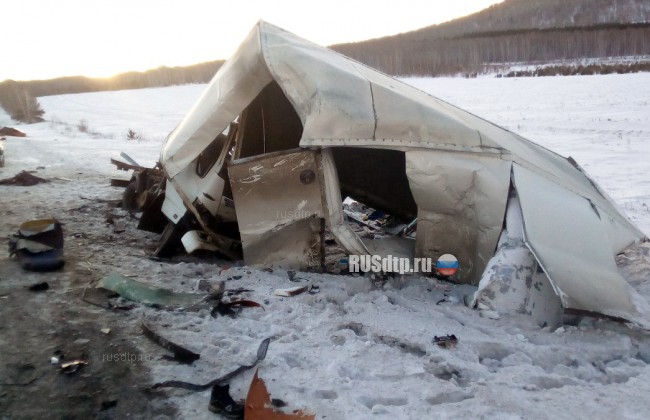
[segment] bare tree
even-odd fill
[[[31,95],[25,84],[12,81],[8,81],[3,83],[2,89],[0,89],[0,104],[11,117],[13,119],[20,122],[33,123],[43,121],[44,111],[35,97]]]
[[[27,89],[17,89],[15,92],[15,96],[16,106],[12,118],[18,121],[29,123],[34,123],[43,121],[43,117],[44,111],[37,99],[30,94]]]

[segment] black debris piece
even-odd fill
[[[271,401],[271,405],[272,405],[277,408],[281,408],[287,406],[287,403],[280,399],[276,398],[272,398]]]
[[[36,185],[40,183],[46,183],[50,181],[46,179],[36,176],[29,172],[25,171],[22,171],[13,177],[0,180],[0,185],[19,186],[31,186]]]
[[[100,411],[104,411],[108,410],[117,406],[118,400],[114,399],[112,400],[110,400],[102,401],[100,407]]]
[[[118,298],[120,295],[107,289],[99,288],[85,288],[82,297],[82,301],[105,309],[124,311],[134,309],[137,305],[129,302],[127,303],[114,302],[112,299]]]
[[[142,320],[142,325],[143,334],[152,341],[165,349],[174,353],[173,360],[182,363],[190,364],[200,358],[200,354],[195,353],[181,346],[166,339],[155,332]]]
[[[230,297],[231,296],[236,296],[242,294],[242,293],[253,292],[253,290],[252,289],[238,288],[237,289],[233,289],[229,290],[226,291],[226,295]]]
[[[29,287],[28,289],[31,291],[44,291],[49,289],[49,284],[46,282],[40,282],[42,283],[37,283],[30,286]]]
[[[264,307],[260,304],[256,302],[249,300],[240,299],[228,302],[219,301],[215,307],[211,310],[211,315],[214,319],[218,315],[233,317],[237,316],[239,312],[234,310],[233,308],[240,309],[244,307],[261,307],[264,311]]]
[[[169,387],[180,388],[195,391],[202,391],[208,389],[216,384],[220,384],[225,383],[236,376],[254,367],[263,360],[265,359],[271,338],[267,338],[263,340],[258,348],[256,360],[250,365],[243,365],[228,373],[220,377],[205,384],[195,384],[182,381],[172,380],[154,384],[150,389],[155,389]]]
[[[229,392],[229,384],[224,385],[214,384],[211,394],[210,402],[208,407],[210,411],[221,415],[230,419],[244,419],[244,405],[233,400]]]
[[[457,337],[453,334],[444,336],[437,337],[439,336],[434,336],[433,342],[440,347],[447,348],[452,348],[456,346],[458,342],[458,341]]]
[[[63,246],[64,242],[62,226],[55,218],[31,220],[21,224],[17,234],[13,235],[9,243],[9,250],[10,256],[15,256],[23,269],[33,271],[49,271],[56,270],[62,267],[65,262],[63,258]]]

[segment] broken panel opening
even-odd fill
[[[229,127],[221,133],[201,152],[196,161],[196,173],[199,177],[204,178],[217,161],[223,148],[227,142]]]
[[[242,159],[266,156],[270,156],[275,153],[298,148],[303,129],[301,121],[293,107],[275,80],[265,87],[258,95],[242,112],[236,121],[231,124],[227,142],[223,142],[221,147],[226,146],[228,150],[221,151],[227,153],[218,174],[225,182],[223,194],[223,199],[227,205],[219,208],[225,208],[228,214],[227,223],[222,222],[220,228],[221,233],[231,238],[241,240],[239,220],[234,203],[231,179],[227,166],[236,160],[241,162]]]
[[[217,136],[210,146],[197,158],[195,174],[205,186],[204,191],[193,201],[194,213],[200,215],[204,226],[221,248],[232,240],[241,243],[246,263],[254,265],[278,264],[296,268],[322,269],[325,262],[336,262],[352,253],[414,258],[416,246],[414,236],[418,210],[407,179],[405,153],[401,151],[365,148],[333,148],[322,152],[299,148],[303,127],[295,110],[277,83],[273,81],[263,89],[230,126]],[[349,198],[344,204],[341,197]]]
[[[394,149],[346,148],[332,148],[332,154],[338,177],[341,196],[346,198],[343,202],[343,209],[350,227],[359,237],[370,254],[411,258],[415,257],[415,242],[414,238],[417,212],[417,206],[413,197],[405,171],[405,153]],[[334,253],[328,251],[328,268],[336,258]]]
[[[291,104],[278,84],[274,81],[265,87],[247,108],[241,113],[241,122],[237,139],[237,148],[236,159],[244,158],[297,148],[301,138],[303,130],[302,122]]]
[[[417,206],[411,192],[405,169],[405,156],[404,152],[393,150],[365,148],[333,148],[332,151],[339,179],[342,197],[350,197],[369,206],[400,218],[407,223],[417,217]]]
[[[225,166],[232,158],[235,146],[234,142],[238,131],[238,123],[236,119],[224,130],[214,140],[199,156],[196,161],[196,174],[203,179],[208,187],[198,199],[194,201],[193,205],[198,213],[203,216],[202,221],[210,227],[212,231],[239,242],[240,238],[228,174]],[[215,180],[220,177],[223,181],[217,182],[220,188],[214,189],[209,177]]]

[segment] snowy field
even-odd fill
[[[202,354],[193,365],[180,365],[157,358],[144,363],[156,381],[172,379],[204,383],[252,360],[261,339],[274,338],[259,371],[273,397],[289,402],[289,408],[305,408],[317,414],[318,419],[534,418],[573,419],[648,418],[650,414],[650,335],[612,322],[586,319],[555,331],[535,326],[527,317],[503,316],[494,320],[464,306],[461,299],[474,288],[420,278],[389,282],[381,289],[373,289],[365,278],[301,273],[297,276],[320,287],[320,294],[281,298],[272,295],[275,288],[294,286],[283,271],[263,272],[224,262],[212,265],[192,258],[173,264],[157,263],[146,258],[158,237],[135,230],[136,221],[128,220],[127,239],[115,239],[101,214],[78,213],[81,205],[105,209],[87,198],[118,198],[120,190],[107,186],[107,176],[126,176],[108,162],[122,150],[144,165],[156,162],[164,136],[177,124],[203,90],[202,84],[167,88],[40,97],[48,122],[17,127],[28,133],[27,139],[9,138],[5,143],[7,166],[0,169],[0,179],[12,176],[21,170],[37,170],[37,175],[55,179],[52,183],[30,187],[1,187],[0,236],[7,237],[22,219],[55,215],[65,223],[67,232],[89,232],[85,240],[71,240],[66,252],[70,259],[60,279],[62,288],[72,288],[75,265],[90,268],[94,278],[117,272],[180,291],[197,291],[199,280],[225,280],[227,288],[252,289],[244,297],[263,303],[265,309],[245,309],[238,318],[212,318],[206,310],[195,312],[136,308],[111,327],[134,333],[125,337],[146,354],[162,352],[137,334],[142,315],[167,337]],[[619,75],[534,78],[404,79],[408,83],[530,139],[562,155],[574,157],[647,235],[650,229],[650,73]],[[181,418],[215,418],[207,409],[209,393],[171,390],[159,398],[176,406]],[[635,265],[625,268],[635,288],[650,301],[650,246],[628,256]],[[252,376],[252,370],[231,381],[231,396],[244,399]],[[454,334],[460,339],[457,348],[443,349],[431,344],[434,335]],[[126,140],[129,128],[141,136],[141,140]],[[13,264],[2,251],[0,264]],[[0,125],[12,124],[0,115]],[[61,304],[86,305],[79,300]]]

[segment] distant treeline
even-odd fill
[[[27,90],[35,97],[72,93],[143,88],[198,83],[206,83],[212,78],[223,63],[223,59],[184,67],[162,67],[142,72],[129,72],[106,78],[92,78],[81,76],[62,77],[48,80],[18,81],[8,80],[0,83],[0,97],[7,91],[19,87]]]
[[[335,50],[383,72],[394,75],[408,75],[429,76],[459,74],[480,73],[497,63],[538,62],[592,58],[650,55],[650,23],[635,23],[633,24],[604,24],[581,27],[503,30],[487,32],[472,33],[446,38],[426,39],[416,32],[362,42],[332,46]]]
[[[81,76],[64,77],[46,80],[20,81],[6,80],[0,84],[0,105],[14,120],[31,123],[42,120],[43,111],[35,98],[43,96],[101,91],[146,88],[198,83],[206,83],[212,78],[223,63],[223,59],[184,67],[161,67],[143,72],[129,72],[106,78],[92,78]]]
[[[447,22],[415,30],[401,35],[417,37],[421,39],[446,39],[471,34],[526,29],[581,28],[609,24],[650,22],[650,2],[646,0],[506,0],[474,14]]]
[[[618,63],[598,64],[594,63],[590,64],[572,65],[558,65],[540,66],[531,69],[517,70],[511,70],[507,72],[499,73],[495,77],[533,77],[556,76],[590,75],[599,74],[611,74],[615,73],[619,74],[643,72],[650,72],[650,62],[638,62],[634,63]]]

